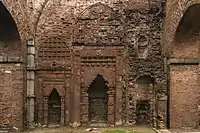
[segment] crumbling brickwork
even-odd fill
[[[166,92],[167,92],[166,87],[166,75],[164,72],[164,64],[160,41],[161,35],[161,28],[162,16],[155,16],[156,12],[154,8],[151,9],[152,13],[150,13],[145,10],[141,11],[138,13],[132,12],[128,10],[126,13],[127,17],[126,23],[128,27],[126,27],[128,32],[127,37],[130,43],[129,48],[129,76],[128,89],[127,94],[129,101],[127,101],[130,105],[128,113],[129,122],[131,123],[135,123],[135,117],[137,117],[131,114],[135,114],[136,110],[136,103],[133,101],[137,100],[136,96],[136,92],[134,95],[135,85],[137,80],[140,76],[147,75],[153,78],[155,81],[153,89],[154,92],[152,92],[154,96],[159,95],[167,95]],[[156,116],[153,115],[153,112],[157,109],[153,108],[152,111],[152,115],[150,119],[154,119]],[[155,101],[155,97],[154,102],[154,103],[159,101]],[[159,87],[155,87],[158,85],[159,83]],[[166,117],[166,115],[162,117]]]
[[[198,113],[195,107],[199,102],[194,100],[199,95],[194,93],[197,86],[198,73],[197,68],[199,53],[199,36],[195,33],[199,33],[199,19],[193,19],[199,10],[198,6],[194,8],[187,15],[187,10],[192,4],[200,3],[196,0],[172,0],[165,2],[161,0],[92,0],[26,0],[12,1],[8,0],[0,1],[13,19],[18,30],[16,33],[21,37],[11,43],[1,40],[1,44],[0,49],[2,57],[2,74],[5,75],[0,81],[3,88],[0,94],[7,97],[0,100],[3,105],[0,111],[5,112],[4,108],[9,110],[5,113],[0,115],[3,118],[14,123],[6,123],[20,127],[25,126],[29,127],[36,126],[49,126],[53,122],[51,117],[57,116],[60,117],[54,124],[66,126],[83,126],[97,124],[92,122],[90,118],[92,112],[89,108],[93,106],[91,102],[97,100],[99,108],[105,108],[102,106],[107,106],[106,122],[100,123],[107,126],[114,125],[137,125],[144,124],[160,128],[164,128],[168,126],[175,128],[185,126],[199,126],[194,122],[200,119],[188,113],[191,118],[183,117],[187,109],[183,105],[193,103],[190,108]],[[104,81],[101,86],[107,87],[102,94],[107,94],[105,97],[107,102],[98,99],[98,95],[93,91],[90,93],[89,89],[98,76],[99,74]],[[14,98],[10,92],[10,88],[17,88],[16,100],[17,104],[15,102],[4,104],[9,98]],[[188,100],[185,102],[176,98],[179,94],[180,88],[183,88],[182,94],[188,98],[194,95],[194,99]],[[5,89],[7,82],[2,82],[9,78],[7,72],[14,74],[9,89]],[[22,113],[17,116],[11,110],[15,109],[15,104]],[[190,79],[185,78],[181,78],[181,87],[177,80],[184,75],[192,75]],[[188,20],[193,26],[190,35],[187,29]],[[182,65],[187,63],[196,65],[186,66]],[[182,117],[186,122],[178,122]],[[182,116],[177,115],[176,111],[180,111]],[[180,68],[173,64],[180,63]],[[11,69],[11,72],[6,70],[7,68]],[[6,107],[12,104],[11,108]],[[196,37],[191,39],[191,35]],[[97,110],[96,114],[101,114]],[[0,21],[1,24],[6,22]],[[18,78],[15,74],[19,74]]]
[[[90,84],[98,74],[102,75],[108,83],[108,116],[107,123],[111,125],[117,125],[126,124],[128,116],[126,111],[131,111],[127,103],[129,89],[128,82],[137,77],[134,75],[125,75],[132,71],[137,70],[138,63],[134,68],[130,67],[133,61],[130,59],[141,60],[146,64],[154,51],[152,46],[151,33],[153,28],[159,30],[154,32],[160,34],[160,28],[154,27],[157,23],[160,24],[162,18],[158,18],[150,26],[150,21],[154,20],[159,7],[154,2],[142,1],[111,1],[104,1],[100,2],[96,1],[91,2],[81,1],[72,2],[52,1],[47,1],[31,3],[26,3],[20,2],[15,5],[27,5],[30,9],[27,11],[34,13],[30,17],[30,22],[26,24],[30,29],[29,35],[34,37],[35,42],[36,56],[33,49],[28,47],[28,75],[30,75],[27,82],[27,92],[30,99],[35,95],[35,104],[34,119],[37,124],[48,125],[48,97],[52,90],[55,88],[61,98],[61,120],[60,124],[64,125],[75,124],[87,125],[89,113],[87,110],[89,104],[87,91]],[[156,54],[161,57],[160,41],[156,43],[158,48]],[[14,17],[15,21],[19,24],[19,29],[21,37],[26,37],[21,32],[21,23]],[[31,88],[32,81],[28,80],[35,80],[35,94]],[[31,111],[34,108],[30,107],[28,110],[27,116],[32,117]],[[144,73],[140,75],[146,74],[154,78],[154,74]],[[153,117],[152,113],[156,111],[151,111],[151,121],[153,121]],[[5,0],[5,5],[12,4]],[[152,108],[156,101],[151,101]],[[30,74],[35,71],[36,77]],[[122,87],[125,91],[122,95]],[[23,10],[27,10],[26,8],[22,6]],[[132,119],[136,122],[136,117]],[[133,115],[138,112],[132,112]],[[33,60],[35,55],[36,61]],[[29,26],[33,23],[33,27]],[[159,65],[163,65],[161,61]],[[163,71],[161,67],[159,71]],[[156,96],[155,92],[152,96]],[[135,43],[130,41],[135,40]],[[159,34],[157,38],[160,39]],[[150,110],[157,110],[154,108]],[[148,13],[152,11],[154,13]],[[147,14],[153,14],[148,16]],[[10,9],[12,9],[13,4]],[[32,44],[27,44],[31,46]]]
[[[48,44],[53,36],[60,36],[61,40],[65,41],[65,44],[69,46],[72,52],[72,57],[69,65],[72,69],[70,86],[70,90],[72,93],[70,99],[75,102],[74,106],[75,112],[70,117],[72,121],[83,125],[88,124],[88,93],[87,91],[90,84],[99,73],[108,81],[108,92],[111,96],[108,96],[108,124],[119,125],[127,122],[130,124],[136,124],[136,123],[129,123],[127,112],[127,110],[131,112],[131,116],[137,113],[130,110],[127,103],[129,88],[128,81],[134,82],[133,80],[137,77],[138,73],[134,75],[130,74],[130,76],[126,75],[133,71],[137,71],[137,67],[140,68],[139,64],[136,62],[134,67],[131,66],[135,61],[141,61],[146,64],[157,56],[159,57],[154,59],[159,63],[155,64],[157,71],[164,71],[163,68],[164,67],[160,41],[162,16],[155,14],[159,11],[159,6],[152,2],[148,4],[148,1],[138,2],[135,1],[135,6],[128,6],[128,2],[120,2],[110,1],[107,3],[103,1],[102,2],[86,3],[82,1],[76,3],[66,4],[48,2],[46,6],[37,27],[36,49],[38,49],[37,66],[43,67],[47,67],[51,70],[51,66],[56,65],[54,66],[65,68],[63,65],[69,61],[60,61],[56,58],[51,58],[54,60],[47,60],[45,65],[44,60],[40,60],[40,48],[43,47],[44,43]],[[154,97],[158,92],[162,92],[166,93],[166,79],[165,73],[159,73],[160,77],[150,70],[146,70],[150,73],[141,70],[140,75],[148,75],[153,78],[158,77],[158,83],[153,85],[161,84],[162,89],[153,94]],[[152,120],[156,117],[155,111],[157,109],[153,107],[156,101],[154,100],[151,105],[151,125],[156,127],[156,120]],[[124,83],[126,91],[123,97],[121,89]],[[50,54],[46,53],[45,57],[51,59]],[[63,9],[68,8],[65,13]],[[153,70],[153,66],[148,67]],[[136,117],[132,119],[136,122]],[[72,97],[81,97],[75,99]],[[106,77],[109,73],[110,77]],[[72,81],[76,78],[76,82]],[[135,103],[138,99],[134,99]],[[44,36],[39,35],[44,33]],[[166,119],[166,114],[163,115]],[[46,17],[50,15],[53,17]],[[121,111],[123,107],[125,110]],[[53,44],[57,44],[55,41]]]

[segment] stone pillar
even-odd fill
[[[120,50],[117,51],[116,64],[116,83],[115,98],[116,96],[115,101],[115,125],[117,125],[115,126],[122,125],[122,85],[123,87],[122,80],[122,76],[121,76],[123,72],[123,63],[121,57],[123,57],[122,51]]]
[[[44,118],[44,125],[47,126],[48,124],[48,96],[46,96],[46,98],[45,96],[43,100],[44,106],[44,112],[43,110],[44,116],[43,114]]]
[[[29,40],[27,43],[27,117],[28,127],[30,128],[34,126],[34,115],[35,107],[34,109],[35,105],[35,95],[34,91],[35,85],[34,87],[35,81],[35,71],[34,73],[35,65],[35,51],[34,42],[33,40]]]
[[[197,93],[198,93],[197,99],[198,98],[197,112],[198,119],[197,124],[197,128],[200,128],[200,91],[199,89]],[[198,81],[200,87],[200,62],[198,65]]]
[[[65,97],[61,97],[61,125],[64,126],[65,120],[65,112],[64,114],[65,110]]]
[[[75,127],[81,126],[80,125],[80,57],[78,51],[75,52],[77,52],[74,56],[74,62],[73,66],[74,64],[73,71],[73,84],[74,82],[73,87],[73,122],[72,126]]]
[[[117,76],[117,80],[115,81],[117,81],[116,85],[115,96],[116,97],[115,100],[115,124],[116,126],[121,125],[122,125],[122,84],[120,80],[121,80],[121,76]]]
[[[109,90],[108,91],[108,106],[107,104],[108,108],[108,124],[110,125],[114,125],[115,123],[115,113],[114,115],[115,109],[115,101],[114,103],[115,99],[115,87],[108,86]]]
[[[43,118],[43,107],[44,109],[43,104],[43,95],[40,95],[40,97],[38,101],[38,123],[39,125],[43,125],[44,124],[43,121],[44,123]],[[39,78],[38,81],[38,88],[43,91],[42,80],[42,78]]]
[[[69,85],[70,81],[68,77],[67,77],[66,81],[66,85],[65,100],[65,111],[64,109],[65,113],[65,125],[67,126],[69,123],[71,119],[71,106],[72,108],[71,102],[71,98],[70,100],[71,96],[71,94],[70,83]]]
[[[88,96],[87,89],[88,87],[82,83],[81,92],[81,113],[80,111],[81,115],[81,123],[83,126],[87,126],[88,122],[88,117],[89,113],[88,110],[89,106],[88,108],[89,104]]]
[[[150,105],[149,116],[150,119],[149,120],[150,125],[153,127],[155,127],[155,108],[156,110],[155,105],[155,100],[154,99],[150,99],[149,104]]]
[[[74,111],[73,109],[74,115],[74,119],[73,126],[76,127],[80,126],[80,106],[81,108],[80,103],[80,86],[76,85],[74,87],[74,101],[73,99],[74,103]],[[78,80],[78,76],[77,79],[75,80]]]

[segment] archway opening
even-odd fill
[[[155,110],[155,108],[153,108],[155,103],[151,103],[152,99],[154,96],[154,78],[148,75],[146,75],[139,77],[136,81],[136,100],[137,98],[136,107],[136,119],[137,125],[148,125],[148,126],[152,125],[153,121],[152,120],[151,115]]]
[[[11,15],[4,5],[2,4],[4,3],[0,2],[0,41],[4,42],[19,41],[20,39],[19,33],[15,22]]]
[[[106,86],[107,82],[103,77],[103,76],[98,74],[97,76],[91,84],[88,89],[89,97],[89,122],[92,123],[106,123],[107,121],[108,107],[107,102],[108,104],[108,97],[107,93],[108,89],[107,84]]]
[[[48,124],[54,124],[52,125],[56,124],[60,124],[61,118],[61,99],[57,91],[55,90],[57,89],[53,89],[49,96],[48,101]]]
[[[176,30],[174,41],[173,54],[176,57],[186,57],[197,58],[198,56],[198,50],[200,39],[200,19],[199,15],[200,9],[200,4],[194,4],[187,9],[179,23],[178,27]]]
[[[137,117],[137,125],[150,125],[149,120],[150,120],[149,115],[150,111],[150,107],[149,100],[138,100],[136,104],[137,115],[136,113]]]
[[[152,78],[152,77],[148,75],[143,75],[145,76],[141,76],[136,80],[138,81],[136,81],[138,85],[147,86],[151,84],[154,84],[155,80],[154,82],[154,78]]]

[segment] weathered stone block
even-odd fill
[[[35,47],[28,47],[28,54],[33,54],[34,56],[35,52]]]
[[[27,58],[27,67],[32,68],[36,67],[35,66],[35,59],[34,55],[28,55]]]
[[[34,71],[27,71],[27,79],[34,80],[35,79],[35,75]]]
[[[27,45],[30,46],[34,46],[34,39],[30,39],[27,41]]]
[[[3,62],[4,61],[4,57],[2,56],[0,56],[0,62]]]
[[[21,62],[22,60],[22,58],[17,56],[8,56],[7,59],[8,57],[8,62]]]

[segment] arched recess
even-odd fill
[[[39,45],[38,50],[37,57],[39,61],[63,61],[70,60],[70,50],[69,46],[62,37],[56,36],[55,37],[51,37],[43,40],[43,42]]]
[[[90,123],[107,123],[108,117],[108,95],[107,93],[108,89],[107,82],[103,77],[103,76],[98,74],[91,84],[90,85],[88,89],[88,95],[89,106],[88,111],[89,113],[88,118]]]
[[[98,75],[105,75],[103,77],[106,82],[107,80],[107,84],[108,86],[112,86],[112,85],[114,82],[115,78],[114,76],[112,80],[109,76],[108,74],[107,76],[105,72],[93,72],[95,73],[90,73],[90,76],[84,75],[83,79],[84,81],[85,87],[86,85],[89,89],[89,87],[97,76]],[[86,74],[88,74],[87,72]]]
[[[138,37],[137,44],[137,53],[138,51],[137,55],[138,53],[138,58],[142,59],[146,59],[148,55],[149,50],[148,46],[149,47],[148,43],[149,45],[149,41],[147,37],[143,35],[142,35]]]
[[[48,98],[48,124],[60,124],[61,122],[61,96],[60,98],[59,94],[56,89],[53,89]]]
[[[152,76],[146,75],[142,75],[144,76],[141,76],[136,79],[136,89],[140,91],[141,93],[141,95],[137,98],[139,99],[148,100],[150,98],[149,95],[149,94],[153,93],[153,88],[155,83],[154,78],[150,77]]]
[[[12,52],[15,51],[21,47],[19,47],[20,45],[20,37],[18,29],[16,24],[13,18],[7,9],[1,1],[0,2],[0,45],[1,51],[5,51],[5,53],[9,51],[8,50],[10,51],[10,48],[12,48],[11,50]]]
[[[200,19],[199,15],[200,9],[200,4],[195,4],[188,7],[180,21],[176,30],[173,42],[172,55],[172,57],[181,58],[198,58],[199,56],[199,51],[200,33]]]
[[[154,78],[148,75],[144,75],[139,77],[136,79],[135,91],[136,95],[135,94],[136,100],[136,121],[138,125],[153,125],[153,123],[154,123],[152,114],[155,112],[155,92],[154,87],[155,83]]]
[[[123,41],[123,29],[121,26],[122,23],[121,18],[118,14],[114,12],[112,8],[99,2],[87,8],[78,16],[74,26],[73,35],[73,45],[90,45],[88,46],[95,45],[105,45],[114,44],[116,45]]]

